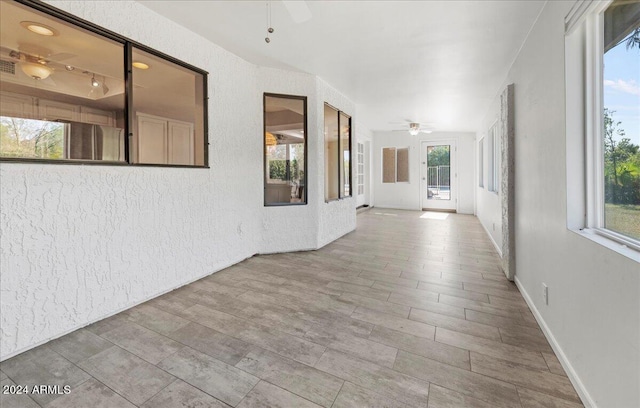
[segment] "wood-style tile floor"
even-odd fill
[[[373,209],[359,214],[357,230],[317,251],[257,256],[184,287],[0,363],[2,385],[69,385],[70,394],[1,395],[1,407],[151,407],[433,407],[581,407],[577,394],[516,287],[499,270],[498,258],[478,220],[473,216]]]

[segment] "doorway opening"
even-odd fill
[[[456,150],[455,142],[451,141],[427,141],[422,143],[421,150],[421,205],[423,210],[431,210],[450,211],[455,212],[457,208],[456,171]]]

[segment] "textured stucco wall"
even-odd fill
[[[317,129],[322,118],[317,116],[318,96],[316,79],[308,75],[258,68],[184,28],[151,11],[139,3],[127,1],[108,2],[52,1],[52,5],[203,69],[209,71],[209,153],[211,169],[145,168],[0,163],[0,269],[0,359],[4,359],[44,342],[221,269],[256,253],[287,251],[318,247],[319,206],[323,196],[319,182],[322,160],[317,133],[308,135],[317,144],[309,149],[309,173],[315,178],[309,193],[310,201],[308,207],[268,209],[263,207],[262,132],[262,91],[305,94],[309,97],[310,116],[309,129]],[[328,230],[340,235],[355,226],[355,214],[351,205],[349,212],[324,221]]]
[[[318,117],[316,108],[318,104],[315,76],[303,73],[286,71],[278,69],[259,67],[258,72],[258,91],[255,96],[258,100],[261,108],[257,113],[262,127],[262,112],[263,96],[264,92],[301,96],[307,96],[307,177],[306,184],[308,201],[307,205],[262,207],[262,212],[261,253],[269,253],[313,249],[317,247],[318,224],[318,200],[323,194],[323,185],[318,185],[315,175],[318,174],[318,164],[322,160],[318,157],[317,140],[324,136],[314,131],[322,117]],[[260,164],[264,163],[261,158]]]
[[[318,170],[315,174],[317,184],[320,188],[318,197],[318,202],[320,210],[319,219],[318,246],[321,247],[355,229],[356,225],[355,185],[352,185],[352,196],[342,199],[329,202],[324,202],[324,102],[329,104],[352,117],[352,138],[351,153],[352,163],[355,163],[355,135],[357,134],[356,107],[348,98],[327,84],[324,80],[317,78],[318,101],[316,114],[318,118],[322,118],[317,124],[316,128],[319,136],[317,140],[317,148],[321,153],[317,156],[320,160],[317,166]],[[352,181],[356,180],[353,172],[354,164],[350,169],[352,173]]]

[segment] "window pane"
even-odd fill
[[[392,147],[388,148],[383,148],[382,151],[382,183],[395,183],[396,179],[396,149]]]
[[[351,140],[351,118],[340,111],[339,119],[340,133],[340,158],[341,162],[340,171],[340,187],[341,185],[340,197],[346,197],[351,196],[351,150],[350,146]]]
[[[482,188],[483,186],[484,188],[484,138],[482,138],[478,143],[478,186]]]
[[[265,120],[265,204],[306,203],[305,190],[306,186],[305,165],[306,139],[305,131],[306,125],[306,99],[298,97],[289,97],[265,95],[264,104]]]
[[[490,129],[488,133],[488,144],[487,148],[488,160],[488,190],[492,192],[498,192],[499,168],[499,158],[500,154],[499,149],[499,141],[498,126],[496,122]]]
[[[358,195],[364,195],[364,143],[357,143],[357,150],[358,152],[357,156],[358,176]]]
[[[409,182],[409,148],[398,148],[397,151],[397,174],[396,178],[397,182]]]
[[[501,168],[500,162],[501,156],[501,146],[500,133],[497,125],[494,127],[493,142],[493,191],[498,193],[500,189],[499,184]]]
[[[124,161],[125,124],[124,49],[122,44],[112,41],[16,3],[2,1],[0,17],[0,98],[0,157],[58,160],[70,159],[79,160]]]
[[[141,163],[185,165],[205,165],[204,116],[203,75],[138,49],[134,48],[132,53],[133,61],[133,102],[134,134],[132,150],[132,162]]]
[[[640,239],[640,62],[640,27],[636,19],[631,18],[640,14],[640,2],[616,1],[604,12],[604,73],[603,77],[604,125],[604,227],[608,229],[636,239]]]
[[[325,177],[325,200],[329,201],[339,198],[339,166],[338,139],[338,111],[325,103],[324,110],[324,133]]]

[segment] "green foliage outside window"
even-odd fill
[[[604,168],[605,190],[605,202],[615,204],[640,204],[640,147],[632,143],[630,139],[625,137],[625,131],[620,128],[621,122],[615,122],[612,117],[615,112],[605,109],[604,116],[605,133],[604,142]]]
[[[63,158],[64,135],[65,125],[60,123],[9,117],[0,117],[0,156],[5,157],[38,158],[47,159],[59,159]]]
[[[450,147],[447,145],[442,145],[440,146],[435,146],[429,149],[428,154],[427,160],[430,167],[437,166],[450,166]]]
[[[303,177],[303,173],[300,169],[299,163],[297,159],[294,159],[289,162],[289,170],[291,176],[287,177],[287,160],[269,160],[269,178],[272,180],[295,181],[299,180]]]

